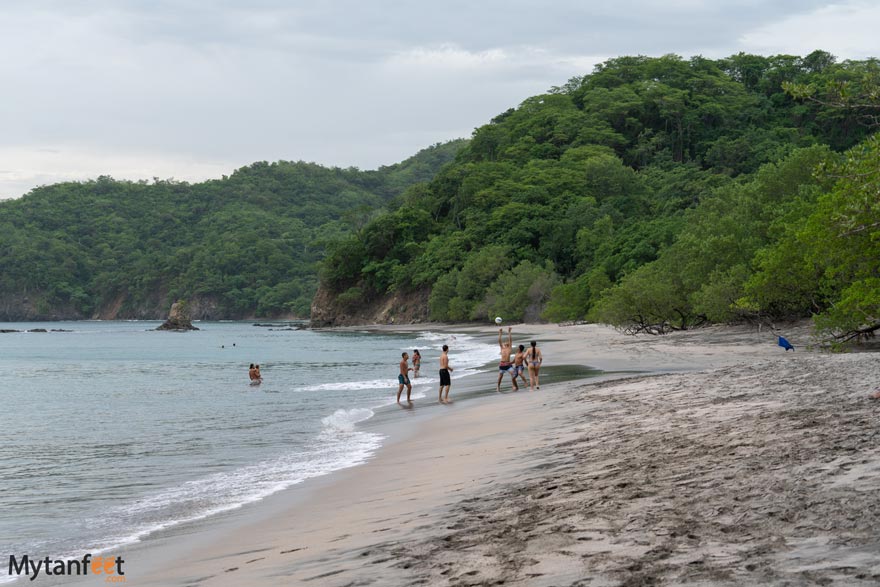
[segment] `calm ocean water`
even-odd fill
[[[453,344],[446,334],[380,335],[371,333],[274,330],[245,323],[199,323],[199,332],[173,333],[151,331],[159,322],[62,322],[56,323],[0,324],[1,329],[68,329],[74,332],[0,333],[0,555],[76,556],[142,540],[152,532],[233,509],[310,478],[363,462],[382,444],[381,436],[354,427],[393,401],[396,390],[396,364],[402,351],[422,351],[424,377],[414,380],[414,398],[437,386],[436,364],[440,346],[449,341],[458,378],[494,359],[498,348],[458,333]],[[247,369],[250,362],[260,363],[265,383],[255,388],[248,385]],[[10,579],[0,566],[0,582]]]

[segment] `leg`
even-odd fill
[[[439,391],[438,401],[441,403],[443,402],[443,394],[444,386],[440,384]]]
[[[448,397],[451,385],[447,385],[446,388],[445,397],[445,401],[448,402]]]
[[[535,367],[535,379],[536,389],[540,389],[540,382],[539,377],[540,365]]]
[[[512,383],[513,391],[518,391],[519,387],[516,380],[516,374],[515,371],[512,375],[511,379]]]
[[[409,402],[411,401],[410,397],[412,386],[412,385],[408,383],[406,386],[407,388],[407,402]]]
[[[399,384],[399,388],[397,394],[397,403],[400,403],[400,397],[404,386],[403,384]]]
[[[500,389],[500,385],[503,378],[503,372],[499,371],[498,380],[496,386],[496,391],[498,392],[502,391]]]

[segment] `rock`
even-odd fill
[[[428,302],[431,292],[430,288],[421,288],[411,291],[396,290],[393,294],[371,298],[361,298],[354,300],[341,300],[339,293],[332,291],[323,284],[320,283],[311,307],[311,327],[316,328],[344,326],[358,326],[372,324],[413,324],[417,319],[423,323],[428,321]]]
[[[0,329],[0,333],[16,333],[20,332],[19,330],[9,329]]]
[[[200,330],[194,326],[193,327],[188,306],[185,301],[181,300],[172,304],[168,319],[163,324],[156,328],[156,330],[184,331],[195,330]]]
[[[25,332],[34,333],[44,333],[48,332],[47,329],[41,328],[38,328],[34,329],[30,329]]]

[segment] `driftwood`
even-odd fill
[[[880,330],[880,323],[875,323],[875,324],[846,332],[832,336],[831,342],[839,344],[844,344],[852,342],[862,342],[875,337],[878,330]]]
[[[703,315],[692,316],[679,310],[676,310],[680,319],[677,325],[665,320],[659,322],[653,321],[647,317],[640,315],[635,316],[627,323],[617,329],[624,334],[631,335],[641,334],[660,335],[664,335],[676,331],[682,331],[703,326],[708,322],[707,316]]]
[[[644,334],[657,335],[664,335],[674,331],[673,327],[667,322],[652,324],[641,322],[633,322],[620,328],[620,330],[623,334],[630,335]]]

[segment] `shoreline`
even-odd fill
[[[412,504],[418,508],[438,508],[445,502],[434,492],[438,461],[444,458],[443,445],[425,446],[444,434],[445,422],[456,417],[458,427],[467,421],[475,431],[482,422],[484,412],[499,416],[499,399],[519,405],[548,404],[549,398],[540,396],[542,392],[502,392],[503,398],[494,392],[472,396],[443,407],[426,397],[416,403],[430,403],[436,410],[415,410],[406,420],[362,422],[359,429],[384,434],[384,443],[366,463],[309,479],[247,506],[170,532],[168,536],[157,535],[131,548],[130,583],[137,585],[234,585],[260,583],[255,577],[236,576],[237,571],[268,569],[267,584],[278,579],[273,570],[273,564],[303,564],[303,570],[318,568],[304,576],[288,577],[294,582],[321,579],[326,553],[318,553],[313,544],[323,542],[335,552],[347,552],[368,546],[371,538],[378,534],[387,542],[396,529],[388,526],[399,516],[396,503]],[[455,477],[465,474],[475,478],[485,474],[485,456],[513,448],[505,435],[513,431],[505,425],[504,435],[499,434],[495,442],[476,454],[460,453],[455,463]],[[431,463],[431,468],[420,472],[409,468],[388,482],[385,476],[413,454]],[[285,543],[303,526],[310,528],[307,538],[273,552],[274,547]],[[388,522],[368,531],[352,532],[352,527],[384,520]],[[547,386],[568,388],[577,384],[571,381]],[[461,482],[454,481],[452,494],[462,492]],[[416,511],[408,511],[413,516],[405,528],[418,521]],[[407,476],[409,481],[407,487],[398,487],[397,483]],[[328,523],[327,516],[330,512],[341,519]],[[392,497],[376,498],[377,494],[391,491]],[[174,569],[169,573],[155,570],[157,566]],[[421,472],[428,476],[423,482],[415,479]],[[472,458],[463,470],[461,458]],[[361,497],[353,497],[358,488],[364,488]],[[380,506],[389,507],[388,514],[383,514]]]
[[[131,553],[133,558],[140,558],[151,563],[142,567],[138,564],[130,565],[134,572],[139,573],[141,568],[164,564],[181,548],[187,548],[190,542],[199,543],[215,535],[260,517],[262,504],[282,501],[286,504],[300,500],[302,495],[309,494],[352,467],[348,466],[310,478],[255,501],[242,504],[234,508],[151,531],[139,540],[126,544],[103,548],[102,552],[116,552]],[[397,405],[383,405],[371,409],[375,412],[372,417],[357,424],[356,429],[365,432],[377,432],[387,439],[392,439],[409,434],[401,431],[416,425],[397,418],[400,409]],[[493,375],[485,373],[468,374],[453,380],[452,400],[456,400],[459,408],[494,394],[494,389],[489,389],[484,378]],[[412,419],[407,415],[404,420],[424,421],[437,416],[444,406],[438,405],[432,394],[436,391],[433,385],[425,389],[414,388],[414,394],[425,393],[424,398],[414,400],[419,408]],[[412,328],[407,331],[384,330],[384,334],[400,333],[411,334],[426,332],[424,329]],[[569,373],[556,374],[557,367],[551,367],[552,379],[571,379],[573,375]],[[454,324],[441,330],[459,334],[463,329]],[[430,369],[423,369],[424,375],[431,377]],[[585,371],[576,373],[580,377],[590,374]],[[381,452],[385,446],[380,446],[376,452]],[[276,507],[270,504],[267,509],[271,510]],[[486,363],[477,369],[486,369]],[[441,329],[427,332],[440,333]],[[505,393],[511,393],[508,386]]]
[[[709,585],[778,584],[803,577],[802,558],[809,555],[818,576],[846,577],[858,586],[880,578],[880,547],[856,560],[857,572],[840,571],[840,552],[830,562],[817,555],[833,551],[824,535],[800,537],[801,559],[788,558],[772,532],[755,550],[742,549],[736,527],[744,520],[755,524],[754,509],[735,509],[762,495],[750,486],[728,495],[723,486],[734,468],[714,467],[721,477],[704,480],[703,455],[690,450],[689,434],[699,435],[698,447],[728,435],[742,446],[765,447],[734,426],[739,420],[763,425],[750,433],[769,434],[780,419],[794,419],[786,402],[766,395],[765,386],[792,401],[799,393],[783,379],[794,376],[802,386],[815,370],[834,391],[832,400],[821,400],[826,408],[848,400],[855,422],[865,424],[864,412],[878,412],[864,397],[840,388],[849,368],[878,378],[877,360],[868,355],[784,354],[767,335],[744,328],[721,328],[649,338],[625,337],[603,327],[517,326],[537,338],[550,363],[586,364],[606,370],[629,371],[597,379],[545,385],[540,392],[481,396],[395,426],[395,434],[367,463],[307,481],[239,511],[168,539],[164,558],[148,544],[132,550],[131,583],[138,585],[262,585],[281,581],[327,585],[494,584],[551,585],[565,584],[634,585],[660,580],[700,581]],[[880,455],[870,445],[838,472],[852,484],[847,496],[869,510],[865,486],[880,479]],[[713,503],[711,491],[675,506],[680,494],[707,484],[720,495],[715,516],[730,526],[707,541],[693,517]],[[745,470],[768,473],[785,467],[785,459],[766,467],[744,451]],[[804,462],[775,483],[812,477]],[[678,530],[665,517],[670,510],[694,529]],[[673,472],[662,484],[656,479],[658,463]],[[830,439],[836,431],[804,427]],[[814,421],[822,412],[810,407],[806,414]],[[772,501],[768,507],[786,510],[786,502]],[[801,459],[827,457],[799,451]],[[446,328],[478,335],[459,325]],[[821,394],[812,389],[810,399],[820,402]],[[878,521],[876,511],[861,526]],[[626,527],[637,519],[637,532]],[[868,542],[861,534],[851,540]],[[638,428],[645,437],[628,432]],[[585,452],[596,458],[582,461]]]

